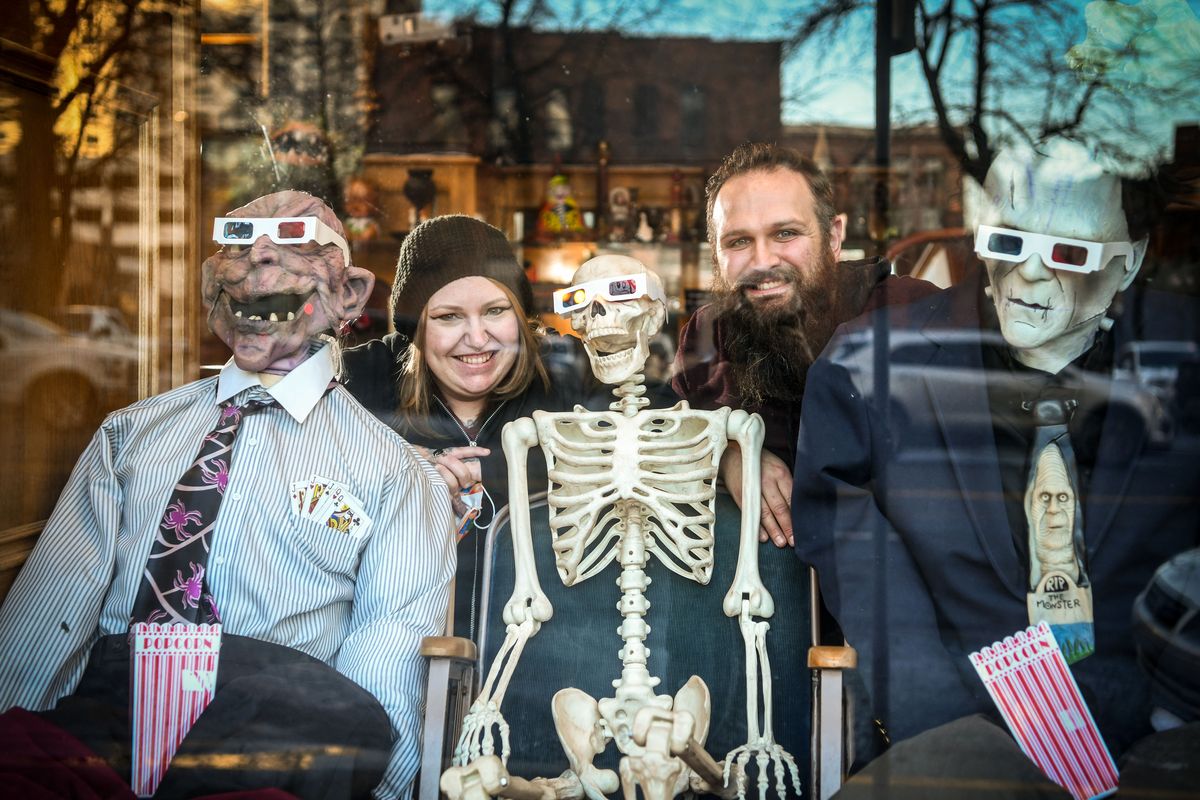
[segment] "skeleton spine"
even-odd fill
[[[659,680],[651,676],[646,666],[649,652],[643,643],[651,630],[644,620],[650,604],[643,593],[651,581],[643,570],[648,560],[640,504],[633,501],[623,501],[616,504],[624,523],[620,559],[622,570],[617,582],[623,593],[618,608],[623,617],[619,632],[625,644],[620,652],[623,666],[621,678],[613,683],[619,698],[638,697],[645,700],[653,697],[652,690]]]

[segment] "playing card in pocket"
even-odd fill
[[[327,509],[322,517],[325,526],[340,533],[344,533],[354,538],[365,536],[371,525],[371,520],[364,510],[361,502],[343,487],[339,486],[328,493],[329,501]]]
[[[326,500],[326,493],[335,481],[313,473],[309,480],[309,486],[302,515],[314,519],[321,519],[322,502]]]
[[[293,482],[289,487],[289,507],[293,516],[301,516],[306,505],[309,486],[309,482],[307,479]]]

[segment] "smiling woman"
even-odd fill
[[[546,334],[531,315],[532,289],[501,231],[463,214],[430,218],[412,230],[401,247],[390,305],[396,332],[345,352],[345,386],[373,413],[395,429],[432,462],[447,481],[459,524],[458,566],[455,597],[455,634],[473,637],[482,576],[479,559],[484,547],[480,540],[496,511],[507,503],[507,470],[501,445],[501,430],[507,422],[538,410],[563,411],[584,398],[579,386],[556,380],[542,362]],[[530,454],[530,492],[545,489],[545,469],[540,450]]]

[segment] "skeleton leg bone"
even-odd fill
[[[537,779],[530,781],[509,775],[501,760],[494,755],[483,757],[466,767],[452,767],[445,772],[440,781],[440,789],[451,800],[487,800],[498,797],[509,798],[513,800],[584,800],[584,792],[578,780],[568,772],[556,779]]]

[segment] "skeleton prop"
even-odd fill
[[[608,255],[588,260],[575,275],[576,286],[556,294],[556,310],[568,315],[582,339],[596,377],[615,388],[610,411],[537,412],[507,425],[502,437],[509,470],[515,588],[503,611],[507,634],[480,694],[466,716],[452,767],[442,777],[441,788],[452,798],[604,798],[621,789],[626,800],[635,799],[638,785],[647,800],[668,800],[688,790],[744,799],[747,789],[746,766],[756,760],[758,797],[765,799],[773,772],[776,790],[784,796],[787,772],[799,794],[799,774],[793,758],[774,741],[771,723],[771,676],[765,641],[774,602],[760,579],[757,559],[760,504],[759,457],[763,436],[762,418],[739,410],[693,411],[685,401],[667,410],[647,410],[643,371],[651,338],[665,321],[666,308],[659,278],[631,257]],[[548,464],[550,524],[557,573],[567,587],[594,577],[614,561],[619,562],[621,665],[613,696],[597,700],[572,687],[558,691],[552,702],[553,719],[571,768],[559,778],[527,781],[508,775],[509,728],[499,710],[524,646],[553,613],[535,570],[528,501],[527,453],[540,444]],[[703,749],[710,722],[710,694],[704,682],[695,675],[673,696],[654,693],[660,681],[648,667],[648,564],[652,558],[674,574],[706,586],[713,569],[715,488],[718,464],[729,439],[742,448],[743,483],[738,566],[722,605],[726,615],[737,619],[745,645],[748,742],[717,762]],[[617,772],[597,768],[592,761],[612,741],[622,754]]]

